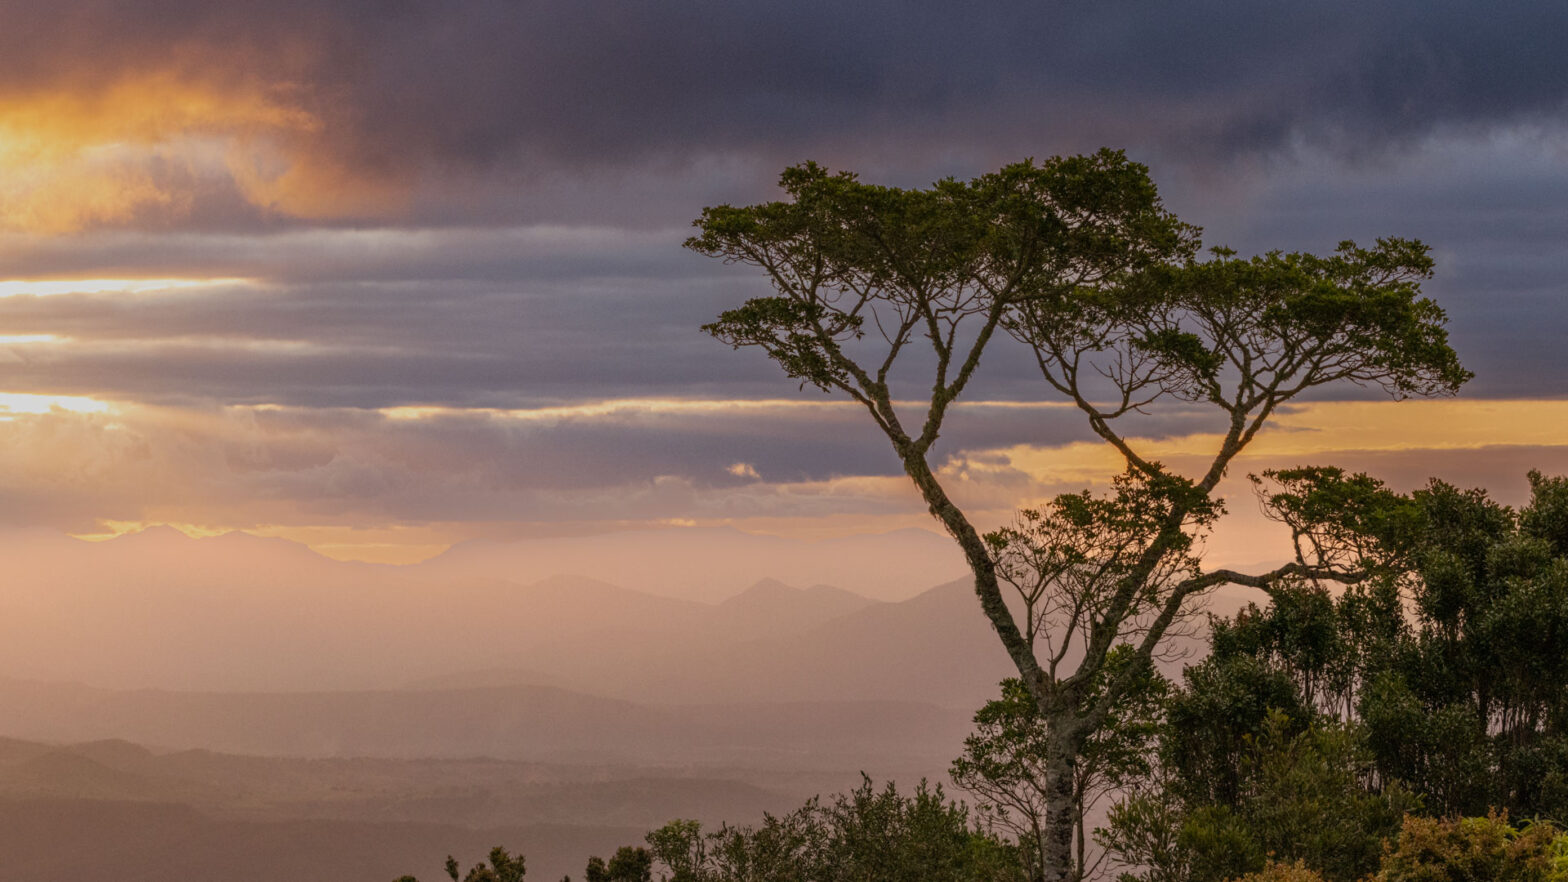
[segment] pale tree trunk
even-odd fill
[[[1058,742],[1052,746],[1048,755],[1045,776],[1046,816],[1039,843],[1044,882],[1078,882],[1073,852],[1075,833],[1075,791],[1074,786],[1077,751],[1072,746]]]

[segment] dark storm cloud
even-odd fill
[[[1396,157],[1346,165],[1321,154],[1278,165],[1243,197],[1231,199],[1187,182],[1163,190],[1176,212],[1204,224],[1206,240],[1253,253],[1275,248],[1324,252],[1346,237],[1366,243],[1378,236],[1417,237],[1432,247],[1437,267],[1423,289],[1447,311],[1452,345],[1477,376],[1462,392],[1468,396],[1560,397],[1568,392],[1568,362],[1560,357],[1561,341],[1568,337],[1568,153],[1564,153],[1564,127],[1528,127],[1463,138],[1433,139]]]
[[[796,3],[656,2],[649,0],[468,0],[446,3],[381,0],[288,0],[266,4],[196,0],[72,0],[44,5],[13,0],[2,6],[7,26],[0,38],[0,88],[9,93],[62,84],[79,89],[112,83],[130,70],[163,70],[219,82],[261,81],[278,100],[307,109],[324,123],[311,149],[331,152],[366,176],[391,178],[514,167],[583,170],[731,153],[794,159],[823,152],[901,167],[941,165],[952,154],[1010,155],[1112,144],[1194,160],[1270,151],[1299,139],[1359,152],[1446,126],[1484,125],[1557,115],[1568,95],[1568,65],[1561,64],[1561,35],[1568,31],[1568,8],[1559,3],[1488,5],[1454,2],[1266,4],[1250,3],[991,3],[979,8],[939,2]]]

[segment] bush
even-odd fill
[[[880,882],[1022,882],[1023,857],[1017,848],[983,831],[962,804],[947,801],[940,787],[928,788],[923,781],[910,796],[901,795],[891,783],[878,791],[867,778],[860,787],[825,803],[817,799],[784,816],[768,816],[758,827],[726,827],[706,832],[697,821],[677,820],[647,835],[648,849],[634,849],[649,859],[635,868],[639,874],[657,868],[659,882],[800,882],[820,880],[876,880]],[[622,882],[611,864],[596,859],[590,863],[589,879]]]
[[[1521,830],[1509,825],[1506,815],[1492,814],[1482,817],[1441,820],[1406,816],[1397,845],[1387,852],[1374,882],[1568,882],[1568,875],[1563,872],[1564,837],[1549,823],[1528,824]]]

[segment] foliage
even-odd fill
[[[706,833],[696,821],[678,820],[648,834],[646,852],[664,882],[956,882],[1022,882],[1016,849],[980,829],[963,805],[947,801],[940,788],[929,788],[922,782],[911,796],[902,796],[891,783],[879,791],[865,778],[859,788],[825,803],[817,799],[782,817],[767,816],[758,827],[723,827]]]
[[[616,851],[607,863],[599,857],[593,857],[589,860],[584,873],[585,882],[652,882],[653,855],[647,849],[639,847],[623,846]]]
[[[1147,882],[1215,882],[1264,869],[1266,860],[1298,861],[1330,880],[1357,880],[1376,869],[1384,840],[1396,834],[1403,813],[1419,809],[1419,801],[1401,787],[1373,788],[1368,779],[1370,763],[1353,728],[1321,719],[1305,722],[1278,710],[1270,710],[1234,743],[1221,744],[1217,755],[1233,758],[1236,772],[1218,786],[1206,779],[1215,762],[1212,754],[1192,750],[1191,738],[1171,738],[1166,747],[1167,775],[1158,788],[1144,788],[1124,798],[1111,812],[1107,828],[1099,833],[1103,845],[1122,863],[1144,869],[1122,876]],[[1223,707],[1212,694],[1194,690],[1173,700],[1171,734],[1176,734],[1179,719],[1195,717],[1191,710],[1177,712],[1184,701],[1194,701],[1207,713]],[[1247,698],[1241,718],[1257,707]]]
[[[1307,867],[1299,861],[1293,864],[1271,863],[1262,870],[1239,877],[1235,882],[1324,882],[1323,876]]]
[[[1385,857],[1374,882],[1563,882],[1568,879],[1561,859],[1568,839],[1548,823],[1528,824],[1521,830],[1508,825],[1506,814],[1445,820],[1415,817],[1406,818],[1397,844]]]
[[[1517,513],[1478,490],[1463,491],[1437,480],[1409,496],[1394,494],[1372,479],[1329,468],[1270,473],[1269,507],[1293,530],[1301,560],[1354,560],[1376,577],[1334,596],[1321,587],[1303,586],[1277,591],[1268,610],[1251,609],[1214,627],[1215,666],[1250,665],[1277,681],[1264,701],[1296,713],[1309,710],[1360,723],[1381,779],[1402,781],[1420,794],[1434,813],[1479,815],[1496,806],[1525,816],[1568,817],[1568,480],[1530,473],[1531,501]],[[1278,678],[1290,681],[1292,696],[1279,696]]]
[[[1462,491],[1437,480],[1412,495],[1395,494],[1374,479],[1329,468],[1303,468],[1264,475],[1265,504],[1293,532],[1299,564],[1358,568],[1367,578],[1336,593],[1311,583],[1277,585],[1271,605],[1212,623],[1212,656],[1186,671],[1186,689],[1171,699],[1161,749],[1163,792],[1135,791],[1118,805],[1102,838],[1118,857],[1149,866],[1142,879],[1205,880],[1261,869],[1264,858],[1302,862],[1328,879],[1357,879],[1374,869],[1379,839],[1394,840],[1401,812],[1481,815],[1494,807],[1528,817],[1568,818],[1568,481],[1531,474],[1532,501],[1516,513],[1478,491]],[[1475,879],[1500,870],[1507,824],[1483,818],[1451,828],[1406,824],[1419,841],[1463,842],[1479,856]],[[1468,878],[1452,846],[1441,874],[1429,878]]]

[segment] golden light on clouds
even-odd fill
[[[158,521],[135,521],[103,520],[98,531],[69,534],[74,538],[92,542],[106,541],[121,536],[136,533],[154,527],[170,527],[192,538],[207,538],[224,535],[235,531],[228,528],[214,528],[186,523]]]
[[[102,413],[111,409],[109,403],[88,397],[78,396],[0,392],[0,421],[7,421],[22,415],[47,414],[57,410],[81,414]]]
[[[774,478],[746,442],[737,442],[713,468],[728,478],[714,484],[677,471],[650,478],[633,468],[615,482],[576,487],[552,482],[529,457],[563,442],[547,432],[553,422],[701,432],[705,421],[798,420],[801,431],[839,431],[847,404],[829,401],[626,398],[579,405],[520,409],[406,408],[387,411],[237,404],[214,409],[147,405],[85,395],[0,394],[0,492],[28,501],[29,520],[51,523],[75,534],[101,537],[165,523],[198,536],[237,530],[298,541],[331,558],[389,563],[417,563],[464,539],[555,529],[562,535],[690,522],[770,534],[817,536],[931,526],[921,501],[890,461],[886,473]],[[1551,470],[1568,452],[1568,402],[1460,400],[1424,402],[1331,402],[1306,405],[1279,415],[1234,469],[1225,490],[1239,523],[1253,520],[1242,475],[1269,467],[1313,462],[1399,471],[1403,485],[1467,461],[1481,465],[1455,480],[1507,490],[1532,466]],[[1122,467],[1111,447],[1095,442],[958,450],[941,470],[953,496],[987,528],[1005,523],[1016,509],[1058,493],[1103,486]],[[1201,467],[1217,441],[1213,435],[1191,434],[1136,442],[1145,453],[1189,475]],[[1262,533],[1233,531],[1215,547],[1237,562],[1274,539]],[[464,458],[440,446],[451,433],[426,429],[445,420],[480,434]],[[530,426],[529,432],[508,432],[508,425]]]
[[[1441,399],[1399,402],[1324,402],[1301,405],[1279,412],[1241,456],[1240,461],[1280,461],[1301,458],[1331,458],[1334,453],[1473,450],[1494,446],[1559,446],[1568,444],[1568,401]],[[1009,467],[1055,483],[1100,483],[1123,467],[1118,453],[1106,444],[1082,442],[1058,447],[1013,446],[1000,451]],[[1163,439],[1132,439],[1133,448],[1146,458],[1176,467],[1201,461],[1205,467],[1220,443],[1219,435],[1197,434]],[[992,467],[983,462],[966,465],[979,471]]]
[[[0,95],[0,228],[46,234],[67,233],[93,226],[131,223],[144,219],[178,219],[190,214],[199,196],[227,188],[255,207],[299,217],[342,216],[395,210],[404,198],[380,181],[368,181],[320,148],[323,122],[301,105],[299,85],[240,78],[202,78],[169,72],[131,73],[100,88],[55,88]]]
[[[173,278],[13,279],[0,281],[0,297],[25,296],[57,296],[69,294],[138,294],[190,289],[216,288],[233,285],[251,284],[254,280],[236,277],[214,278]]]

